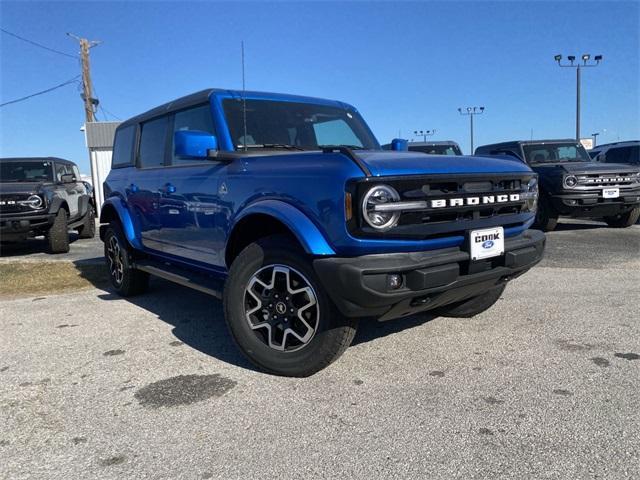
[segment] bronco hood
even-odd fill
[[[42,188],[43,184],[42,182],[0,182],[0,194],[35,194],[40,192]]]
[[[434,174],[455,174],[490,173],[527,172],[531,171],[527,165],[517,160],[486,157],[430,155],[412,152],[386,151],[355,151],[354,152],[370,170],[373,176],[384,176]]]
[[[592,162],[556,162],[554,163],[539,163],[531,165],[533,170],[540,173],[558,173],[562,174],[569,173],[573,174],[606,173],[614,173],[634,171],[638,171],[638,166],[623,164]]]

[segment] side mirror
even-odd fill
[[[394,151],[408,151],[408,140],[404,139],[396,138],[391,141],[391,150]]]
[[[186,157],[196,159],[205,159],[210,158],[209,151],[218,149],[217,140],[215,136],[207,132],[194,130],[179,130],[174,133],[174,155],[181,157]]]
[[[61,175],[61,182],[64,183],[74,183],[76,182],[76,178],[74,174],[68,173],[69,174],[65,174]]]

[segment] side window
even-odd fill
[[[363,146],[361,142],[346,122],[341,119],[336,119],[321,123],[313,123],[316,139],[318,145],[351,145],[359,147]]]
[[[609,149],[606,153],[606,163],[631,163],[632,159],[632,151],[633,147],[629,146],[630,147],[625,147],[613,148]]]
[[[208,104],[175,113],[174,118],[174,123],[171,141],[172,147],[171,146],[172,165],[186,164],[199,162],[195,160],[187,158],[183,158],[175,155],[174,133],[178,131],[191,130],[203,131],[215,135],[215,132],[210,107]]]
[[[168,118],[167,116],[146,122],[141,125],[141,133],[139,153],[139,167],[154,167],[163,166],[165,162],[165,148]]]
[[[112,168],[115,168],[125,166],[129,166],[132,164],[134,143],[135,139],[136,128],[135,124],[130,126],[117,130],[114,141],[114,148],[112,160]]]

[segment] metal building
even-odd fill
[[[86,144],[89,150],[92,182],[94,189],[98,213],[104,200],[104,195],[102,185],[110,170],[113,150],[114,137],[115,131],[120,122],[87,122],[84,127]]]

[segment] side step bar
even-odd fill
[[[146,261],[142,260],[134,264],[134,268],[164,279],[199,291],[215,297],[222,300],[223,283],[205,275],[196,273],[173,265],[170,267],[162,263]]]

